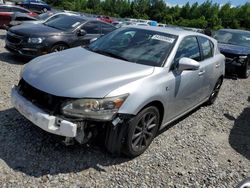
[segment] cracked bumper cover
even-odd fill
[[[11,96],[11,100],[13,105],[20,113],[34,124],[44,130],[53,134],[69,137],[76,137],[77,133],[77,124],[64,120],[58,121],[58,119],[56,116],[52,116],[40,109],[18,93],[16,87],[14,86],[12,87]]]

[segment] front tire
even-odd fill
[[[124,147],[124,154],[130,157],[135,157],[141,155],[149,146],[153,140],[157,133],[159,127],[160,121],[160,116],[159,111],[156,107],[152,106],[151,106],[144,109],[136,115],[130,123],[129,122],[128,130]]]
[[[51,52],[57,52],[62,51],[68,48],[68,46],[64,44],[58,44],[54,45],[51,49]]]

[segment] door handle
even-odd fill
[[[205,70],[201,70],[198,74],[200,76],[202,76],[205,72]]]

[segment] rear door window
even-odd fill
[[[88,34],[100,34],[100,22],[94,21],[90,21],[83,25],[82,29],[84,29],[87,33]]]
[[[198,37],[201,48],[202,53],[203,55],[203,59],[207,59],[211,57],[213,57],[214,46],[212,42],[208,39],[204,37],[198,36],[200,37]]]

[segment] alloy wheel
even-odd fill
[[[64,45],[57,45],[52,48],[52,52],[58,52],[66,49],[68,48]]]
[[[134,151],[138,151],[142,150],[150,144],[155,134],[157,127],[157,116],[156,114],[152,112],[148,112],[143,115],[138,122],[138,123],[135,128],[132,138],[132,147]]]

